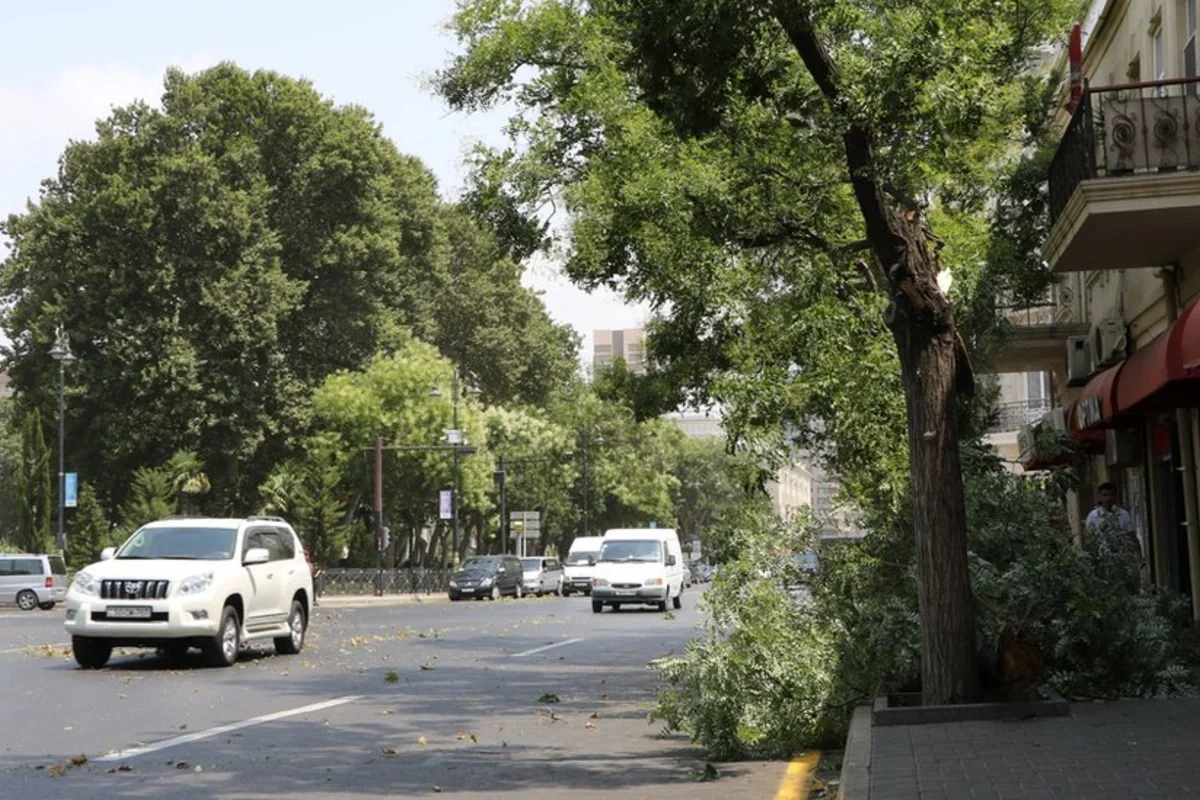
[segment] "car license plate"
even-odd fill
[[[618,596],[632,596],[636,595],[636,592],[632,590],[618,590],[614,593]]]
[[[152,610],[150,606],[120,606],[116,607],[108,607],[107,612],[108,618],[147,619],[151,618]]]
[[[464,594],[471,594],[475,592],[475,588],[468,587],[460,589],[460,592]]]

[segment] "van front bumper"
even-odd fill
[[[593,587],[591,591],[591,599],[608,602],[661,602],[668,598],[669,591],[668,587],[662,586],[642,587],[634,589],[625,589],[609,587]]]

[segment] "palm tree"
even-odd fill
[[[193,451],[176,451],[165,467],[169,475],[172,495],[176,502],[179,513],[184,514],[191,513],[199,498],[211,491],[211,484],[204,470],[204,465]]]

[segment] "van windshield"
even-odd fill
[[[656,540],[617,540],[604,543],[601,548],[599,560],[607,562],[658,562],[662,560],[662,543]]]
[[[598,554],[593,551],[578,551],[569,554],[566,561],[567,565],[587,565],[590,559],[596,558]]]

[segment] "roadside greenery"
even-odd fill
[[[719,573],[705,599],[708,616],[705,633],[681,655],[655,664],[667,684],[655,713],[670,730],[687,732],[715,758],[786,757],[810,747],[838,744],[854,706],[890,692],[919,688],[920,656],[915,564],[903,528],[877,528],[860,543],[828,542],[821,547],[821,568],[810,584],[811,600],[797,601],[777,575],[778,553],[813,545],[810,534],[765,519],[740,531],[736,554]],[[981,683],[992,699],[1010,698],[1035,685],[1048,685],[1071,699],[1166,696],[1193,692],[1194,643],[1184,627],[1189,608],[1179,596],[1159,588],[1137,588],[1124,536],[1113,531],[1083,551],[1072,544],[1060,492],[1065,477],[1030,478],[1011,475],[982,445],[967,443],[964,460],[974,612],[978,622],[975,655]]]

